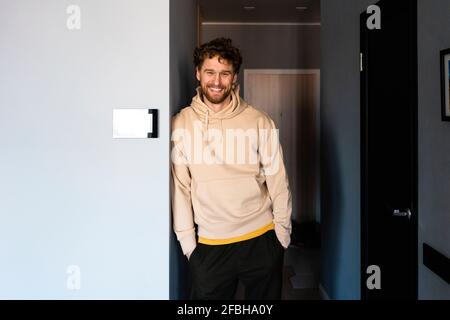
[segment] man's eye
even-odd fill
[[[205,73],[208,73],[206,74],[212,76],[214,73],[210,71],[209,71]]]

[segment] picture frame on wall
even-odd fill
[[[450,48],[448,49],[442,50],[440,54],[441,60],[440,69],[441,67],[441,103],[442,121],[450,121]]]

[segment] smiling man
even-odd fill
[[[239,95],[237,76],[242,60],[239,50],[233,46],[231,39],[219,38],[206,43],[195,49],[194,58],[197,79],[200,84],[190,106],[181,110],[172,120],[172,196],[173,226],[183,252],[187,256],[192,276],[191,299],[233,299],[239,279],[244,284],[246,299],[279,299],[281,295],[283,255],[290,242],[292,206],[288,180],[283,160],[282,149],[278,139],[278,132],[273,121],[268,115],[245,102]]]

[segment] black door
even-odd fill
[[[366,25],[367,18],[373,14],[361,13],[360,27],[362,63],[361,80],[361,195],[361,242],[361,295],[362,299],[417,299],[417,224],[418,218],[417,203],[417,0],[383,0],[377,3],[381,10],[381,29],[369,30]],[[367,274],[367,268],[372,265],[379,266],[381,289],[367,288],[367,280],[371,274]]]

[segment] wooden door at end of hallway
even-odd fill
[[[300,223],[310,221],[320,221],[319,175],[320,103],[320,70],[258,70],[246,69],[244,73],[244,99],[254,107],[267,113],[274,121],[278,129],[291,190],[293,207],[292,218],[295,222]]]

